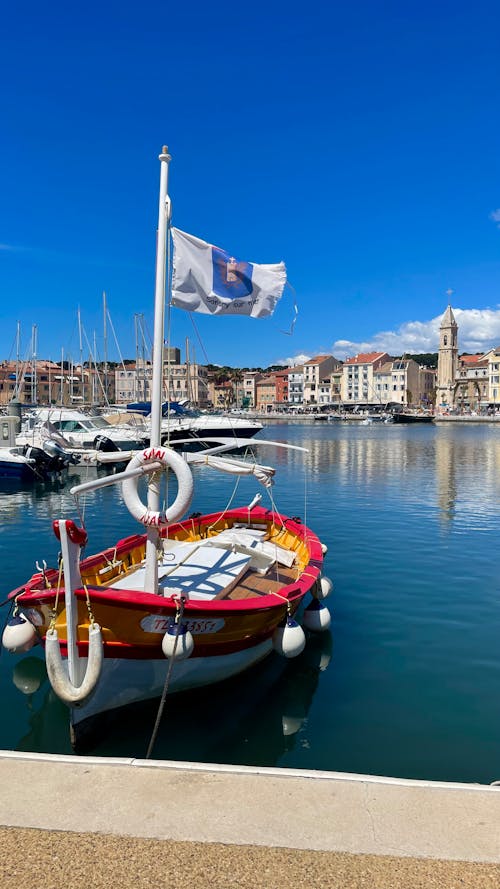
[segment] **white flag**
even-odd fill
[[[244,315],[259,318],[271,315],[284,289],[286,282],[286,269],[284,263],[265,265],[239,261],[224,251],[176,228],[172,228],[174,247],[172,291],[171,304],[184,310],[221,315]]]

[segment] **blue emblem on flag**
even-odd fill
[[[220,248],[212,247],[213,283],[213,291],[216,295],[230,299],[239,299],[250,295],[253,289],[252,278],[252,263],[238,261]]]

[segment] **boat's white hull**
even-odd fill
[[[34,470],[33,461],[30,461],[20,454],[16,448],[0,448],[0,478],[11,478],[20,480],[27,479],[32,479],[36,477]]]
[[[150,660],[107,658],[103,661],[102,672],[96,688],[90,699],[85,703],[71,710],[71,721],[74,729],[86,720],[108,711],[146,700],[161,696],[164,688],[169,663],[167,659]],[[272,651],[272,640],[266,641],[245,650],[214,657],[194,657],[174,662],[170,678],[168,693],[181,692],[216,683],[232,677],[246,670],[266,657]]]

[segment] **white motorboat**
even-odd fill
[[[55,443],[48,440],[39,446],[35,446],[29,443],[21,444],[16,443],[16,430],[20,420],[17,416],[1,416],[0,421],[0,436],[3,443],[0,447],[0,480],[15,480],[25,482],[33,482],[39,480],[48,480],[61,479],[63,473],[73,461],[73,456]]]
[[[51,433],[59,433],[70,448],[81,450],[96,450],[107,451],[122,450],[126,451],[140,449],[145,445],[148,434],[146,428],[127,424],[110,424],[103,417],[89,415],[77,409],[61,407],[41,408],[23,420],[22,429],[16,440],[17,444],[32,444],[41,427],[46,427],[50,424]]]
[[[174,443],[180,439],[216,439],[234,437],[241,439],[251,438],[264,427],[261,423],[250,418],[230,416],[214,413],[204,413],[179,402],[164,403],[162,411],[161,432],[162,444],[169,442]],[[149,402],[127,406],[129,410],[141,409],[146,414],[145,419],[149,431],[150,425]]]

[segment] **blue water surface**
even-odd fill
[[[266,425],[259,437],[307,447],[306,455],[269,446],[259,450],[259,461],[277,467],[274,502],[280,511],[302,517],[329,547],[324,570],[335,584],[328,603],[332,616],[331,631],[310,639],[304,653],[295,661],[283,661],[276,655],[243,676],[209,690],[169,699],[153,754],[157,758],[330,770],[418,778],[488,783],[500,777],[500,429],[494,424],[398,426],[291,422]],[[0,659],[0,689],[5,717],[0,726],[0,748],[70,753],[66,709],[52,694],[37,649],[22,657],[3,652]],[[34,572],[36,559],[54,564],[59,547],[50,527],[54,518],[79,518],[68,484],[61,488],[11,489],[0,493],[0,599]],[[159,702],[147,702],[110,718],[94,751],[98,755],[145,756]],[[119,488],[111,487],[92,493],[80,505],[90,537],[88,552],[97,551],[138,528],[124,508]],[[210,511],[224,505],[234,493],[234,479],[199,468],[193,510]],[[257,489],[254,480],[240,480],[232,505],[249,503]],[[30,695],[20,691],[15,683],[35,689]],[[263,504],[270,501],[263,488]]]

